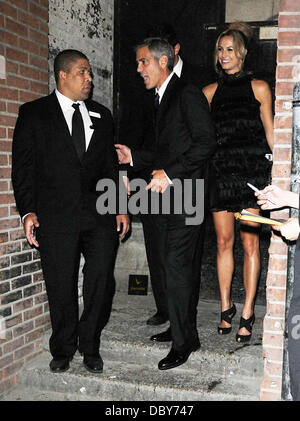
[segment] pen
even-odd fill
[[[262,194],[262,192],[257,188],[250,183],[247,183],[248,186],[253,190],[258,193]],[[271,200],[267,198],[268,201],[273,204],[276,205],[276,203]]]

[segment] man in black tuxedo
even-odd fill
[[[178,37],[173,27],[170,24],[164,23],[163,24],[155,25],[148,30],[147,37],[158,37],[166,39],[172,47],[174,52],[174,62],[173,71],[180,79],[183,84],[191,84],[200,89],[215,80],[215,73],[209,69],[192,65],[186,61],[183,61],[179,54],[181,47]],[[147,257],[151,281],[152,290],[157,310],[156,313],[147,320],[147,325],[159,325],[164,323],[168,320],[167,299],[164,288],[158,273],[157,266],[157,255],[153,246],[154,238],[151,222],[148,215],[141,215],[141,219],[143,227]],[[144,108],[143,117],[143,124],[144,126],[142,143],[149,137],[151,132],[154,139],[155,135],[151,126],[152,118],[151,120],[155,92],[155,88],[145,92],[144,99],[144,106],[139,108]],[[195,294],[194,293],[195,304],[194,308],[197,308],[200,288],[200,282],[201,262],[205,232],[205,223],[201,225],[201,233],[199,243],[197,249],[198,257],[194,259],[199,263],[194,272],[197,279]],[[151,337],[151,340],[161,342],[171,341],[171,333],[169,328],[166,331]],[[206,194],[206,201],[208,204],[208,195]],[[131,135],[136,141],[135,136]],[[141,173],[142,178],[144,173]]]
[[[21,106],[14,133],[12,157],[12,178],[17,207],[21,216],[28,243],[39,248],[49,304],[52,329],[50,341],[50,351],[53,357],[50,366],[51,371],[59,373],[68,370],[70,361],[77,349],[84,355],[83,362],[86,369],[94,373],[101,373],[104,365],[99,352],[101,332],[109,319],[114,289],[113,269],[118,242],[117,230],[122,237],[129,229],[128,215],[99,214],[96,209],[97,196],[96,185],[100,179],[109,178],[118,184],[118,163],[113,144],[113,121],[110,111],[102,105],[88,99],[92,84],[91,68],[87,56],[76,50],[65,50],[57,55],[54,62],[54,70],[57,88],[52,94]],[[83,271],[83,313],[78,321],[78,275],[81,252],[85,260]]]
[[[214,131],[207,102],[201,91],[190,85],[186,85],[172,72],[174,60],[174,51],[166,40],[158,38],[145,39],[136,49],[137,70],[144,80],[146,89],[156,88],[156,92],[155,139],[149,138],[148,143],[141,148],[134,150],[125,145],[116,144],[120,164],[131,164],[134,170],[138,171],[142,169],[148,170],[149,183],[147,189],[162,195],[170,188],[171,210],[169,214],[165,214],[161,211],[157,214],[148,215],[153,234],[153,249],[157,255],[157,265],[158,275],[166,291],[168,312],[171,330],[172,347],[167,357],[159,361],[158,368],[164,370],[176,367],[184,363],[192,352],[200,348],[200,344],[196,325],[194,303],[193,294],[195,290],[195,277],[193,273],[201,228],[201,221],[196,225],[186,224],[187,213],[183,209],[181,213],[177,213],[172,206],[173,190],[169,185],[178,178],[182,183],[187,179],[192,182],[192,196],[196,198],[196,181],[204,177],[207,161],[214,151],[216,146]],[[187,190],[183,185],[182,201]]]

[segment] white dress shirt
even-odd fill
[[[71,105],[75,102],[61,93],[55,88],[55,93],[59,102],[61,108],[67,124],[71,135],[72,133],[72,120],[73,114],[76,110]],[[84,102],[85,101],[75,101],[80,104],[79,109],[81,113],[83,120],[85,133],[86,151],[88,147],[94,130],[95,129],[91,129],[92,123],[89,113]],[[23,224],[26,217],[29,213],[26,213],[22,218],[22,222]]]
[[[174,66],[173,71],[180,79],[182,71],[183,63],[183,62],[180,56],[178,54],[178,61],[176,65]]]
[[[180,78],[181,76],[183,64],[183,62],[180,56],[178,54],[178,61],[175,66],[174,65],[173,71],[158,90],[156,88],[156,93],[160,94],[159,95],[159,103],[160,103],[164,93],[166,89],[168,84],[174,73]],[[169,183],[169,184],[173,184],[169,177],[168,176],[164,170],[164,173],[166,176]]]
[[[73,114],[76,110],[71,105],[75,102],[61,93],[56,89],[55,92],[64,116],[71,135],[72,133],[72,120]],[[85,101],[76,101],[76,103],[80,104],[79,109],[81,113],[83,120],[85,133],[86,151],[88,147],[94,130],[95,129],[91,129],[92,123],[89,113],[84,102]]]
[[[156,93],[158,93],[159,97],[159,103],[161,103],[162,98],[169,83],[171,79],[174,74],[174,72],[171,72],[169,76],[167,78],[163,83],[159,89],[155,88]]]
[[[174,70],[167,78],[163,83],[159,89],[157,90],[156,88],[156,93],[158,93],[159,97],[159,103],[160,103],[167,87],[171,79],[174,74]],[[173,184],[171,180],[168,176],[164,170],[163,170],[166,177],[169,183],[169,184]]]
[[[159,97],[159,103],[160,105],[161,101],[169,82],[174,74],[174,71],[170,73],[170,74],[167,78],[163,83],[159,89],[155,88],[156,93],[158,93]],[[173,184],[171,180],[168,176],[164,170],[163,169],[165,176],[166,176],[169,183],[169,184]],[[133,166],[133,160],[131,156],[130,166]],[[181,65],[180,72],[181,72],[182,67],[182,63]],[[180,58],[181,62],[183,61]]]
[[[163,83],[159,89],[155,88],[156,93],[158,93],[159,97],[159,104],[160,104],[165,91],[170,80],[174,74],[174,72],[171,72],[171,73]],[[164,171],[165,174],[168,180],[169,184],[173,184],[172,182]],[[130,165],[131,166],[133,166],[133,160],[131,156]]]

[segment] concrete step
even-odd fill
[[[262,322],[265,312],[265,306],[255,306],[256,321],[251,342],[244,345],[236,343],[235,338],[242,306],[237,304],[238,315],[233,321],[233,329],[231,334],[224,336],[217,335],[217,327],[220,317],[219,302],[200,300],[198,308],[198,330],[202,349],[193,353],[185,364],[172,370],[160,371],[157,367],[158,362],[167,355],[171,343],[153,343],[148,339],[155,333],[163,331],[168,327],[168,323],[158,327],[147,326],[145,322],[153,314],[154,304],[152,295],[144,296],[131,296],[121,291],[117,291],[110,320],[102,334],[100,350],[104,363],[104,372],[99,375],[94,375],[86,371],[82,364],[82,356],[76,353],[68,371],[61,374],[51,373],[49,369],[50,356],[48,344],[50,331],[43,338],[43,353],[25,365],[21,373],[19,386],[4,400],[80,400],[123,401],[185,401],[258,400],[263,367],[262,348]]]
[[[35,402],[42,401],[44,402],[49,401],[53,402],[54,401],[99,401],[99,398],[95,397],[88,396],[84,393],[65,393],[46,390],[41,390],[35,387],[20,384],[7,395],[0,399],[1,402],[12,402],[10,401],[19,402]]]
[[[85,400],[118,401],[186,401],[257,400],[258,392],[256,379],[243,377],[242,379],[233,378],[226,378],[201,370],[192,370],[184,365],[166,372],[151,369],[147,364],[142,365],[134,362],[125,364],[121,361],[106,360],[103,374],[94,375],[86,371],[82,364],[82,357],[76,354],[67,372],[60,374],[51,373],[49,369],[50,355],[45,351],[24,368],[20,378],[19,391],[14,391],[15,400]],[[25,386],[27,391],[23,396]],[[7,395],[6,400],[12,399]],[[192,360],[196,354],[192,354]]]
[[[239,317],[235,317],[231,334],[222,336],[217,334],[217,327],[220,318],[219,311],[219,302],[200,300],[198,307],[198,329],[201,346],[201,351],[192,354],[194,358],[190,358],[184,366],[195,370],[208,371],[225,377],[234,375],[261,378],[263,370],[262,349],[262,319],[265,313],[265,308],[261,306],[256,306],[256,321],[251,342],[246,344],[238,344],[235,340],[235,334],[238,329]],[[129,296],[128,294],[117,292],[110,320],[102,334],[100,351],[104,361],[107,359],[129,363],[134,361],[136,364],[147,365],[154,370],[157,370],[157,363],[166,356],[170,348],[170,343],[154,343],[148,339],[155,333],[166,330],[169,324],[156,327],[147,326],[145,322],[152,312],[149,308],[152,296]],[[43,341],[44,350],[49,351],[49,339],[51,332],[47,332],[44,336]],[[236,304],[239,316],[241,311],[241,304]]]
[[[197,325],[201,346],[200,351],[192,354],[193,355],[184,366],[197,370],[207,370],[226,377],[234,375],[261,378],[263,371],[262,344],[262,327],[265,310],[265,306],[255,306],[256,319],[251,340],[248,344],[238,344],[235,340],[235,334],[238,329],[242,305],[237,303],[237,314],[233,321],[231,334],[222,336],[217,334],[217,326],[220,320],[220,313],[219,302],[200,299],[198,307]],[[134,361],[144,364],[145,360],[153,369],[157,369],[157,363],[167,354],[170,347],[170,343],[153,343],[149,339],[153,334],[164,331],[169,326],[168,322],[164,325],[156,327],[146,325],[146,320],[153,314],[154,302],[152,295],[144,296],[132,296],[118,292],[115,298],[111,318],[102,335],[101,346],[101,353],[104,357],[115,356],[115,358],[130,362],[134,357]],[[48,339],[45,346],[48,350]]]
[[[218,352],[207,349],[203,343],[200,350],[193,354],[183,366],[189,369],[204,372],[211,372],[221,377],[244,376],[259,379],[262,374],[261,353],[261,346],[257,344],[248,344],[236,346],[234,350],[227,352],[227,350]],[[125,364],[129,364],[133,363],[143,366],[148,366],[149,369],[156,370],[158,362],[168,354],[170,347],[170,343],[152,343],[151,341],[142,344],[127,342],[131,339],[117,338],[111,338],[112,335],[103,334],[103,338],[101,344],[101,355],[104,360],[119,361]],[[44,341],[45,351],[48,351],[48,335],[46,335]],[[51,359],[50,352],[48,357]]]

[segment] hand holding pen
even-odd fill
[[[285,207],[292,207],[299,208],[299,197],[296,193],[284,190],[274,185],[270,185],[259,191],[256,187],[255,194],[258,198],[257,202],[261,209],[266,210],[271,210],[280,208]],[[251,188],[253,189],[254,185]]]
[[[261,204],[258,202],[259,205],[265,205],[267,206],[267,202],[268,202],[276,207],[263,207],[261,208],[263,209],[274,209],[278,207],[276,202],[269,197],[265,196],[263,191],[259,190],[258,188],[254,186],[250,183],[247,183],[248,187],[249,187],[253,190],[260,201],[264,201],[265,202]]]

